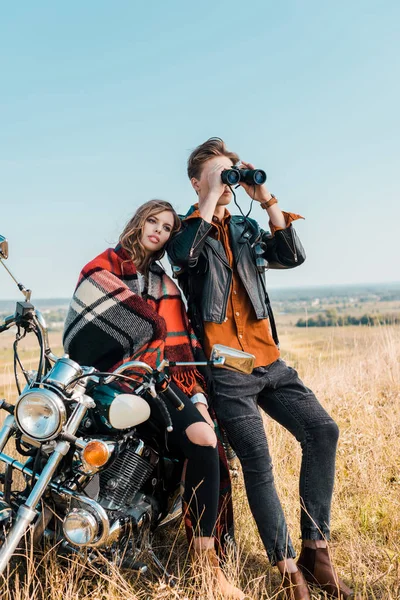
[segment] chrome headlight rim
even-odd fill
[[[91,511],[84,508],[73,508],[65,517],[63,521],[63,532],[68,541],[75,546],[82,547],[89,546],[95,542],[99,532],[99,522],[95,515]]]
[[[50,441],[58,436],[67,421],[67,414],[65,405],[61,398],[54,392],[45,388],[30,388],[19,397],[15,405],[15,410],[14,415],[17,426],[23,434],[32,439],[42,442]],[[19,409],[26,398],[35,395],[41,397],[47,405],[55,409],[55,412],[58,416],[58,421],[54,428],[46,435],[39,436],[31,431],[25,426],[23,424]]]

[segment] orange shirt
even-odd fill
[[[227,257],[233,273],[232,284],[228,301],[225,322],[220,324],[211,322],[204,322],[204,348],[206,355],[210,356],[212,346],[218,343],[253,354],[256,358],[254,367],[265,366],[278,359],[280,352],[273,339],[269,319],[257,319],[253,307],[236,269],[230,244],[228,224],[231,217],[230,213],[225,208],[225,214],[221,222],[217,217],[213,217],[213,230],[210,235],[214,235],[223,245]],[[284,213],[287,226],[293,221],[300,217],[291,213]],[[201,217],[200,212],[196,210],[187,218]],[[270,222],[271,233],[281,228],[274,227]]]

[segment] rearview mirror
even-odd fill
[[[9,258],[8,257],[8,243],[7,239],[3,236],[0,235],[0,258],[5,259]]]
[[[251,354],[226,346],[218,344],[215,344],[212,349],[210,361],[223,358],[225,360],[219,364],[215,364],[215,367],[224,368],[243,373],[250,374],[254,368],[255,356]]]

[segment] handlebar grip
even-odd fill
[[[17,314],[15,313],[4,318],[3,323],[0,327],[0,333],[7,330],[17,322]]]
[[[159,393],[158,398],[159,407],[163,418],[166,425],[166,428],[168,432],[172,432],[173,431],[173,427],[170,414],[161,395]]]
[[[179,397],[170,386],[167,389],[163,391],[163,393],[177,410],[181,411],[184,407],[184,404]]]
[[[2,409],[6,411],[10,414],[12,415],[14,414],[15,406],[8,403],[3,399],[1,400],[0,401],[0,409]]]

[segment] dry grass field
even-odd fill
[[[332,515],[332,538],[330,548],[340,573],[346,581],[355,583],[364,600],[400,600],[400,327],[362,327],[298,329],[282,323],[280,330],[283,357],[293,365],[339,424],[341,433],[337,461],[337,474]],[[3,582],[1,600],[27,600],[33,598],[46,598],[50,600],[126,600],[175,599],[190,600],[218,598],[205,574],[203,581],[194,580],[188,568],[184,531],[171,530],[155,541],[155,546],[172,571],[179,576],[179,585],[173,590],[159,582],[155,574],[129,578],[111,567],[107,575],[99,573],[82,560],[69,565],[60,562],[51,551],[40,561],[31,557],[20,559],[28,564],[26,578],[10,577]],[[279,577],[269,566],[247,504],[242,477],[240,473],[234,484],[235,519],[239,552],[236,560],[231,560],[227,566],[232,579],[242,586],[254,600],[279,598]],[[276,483],[287,517],[292,538],[299,549],[298,477],[301,451],[295,440],[276,424],[266,419],[265,423],[274,463]],[[0,341],[0,393],[12,399],[16,393],[9,382],[10,362],[9,347],[3,337]],[[325,596],[314,589],[313,600],[321,599]],[[59,347],[59,341],[53,337],[54,348]]]

